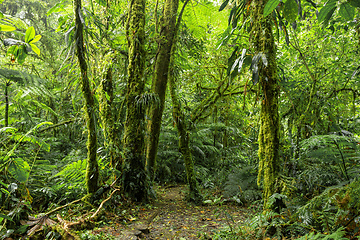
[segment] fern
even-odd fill
[[[330,234],[316,233],[318,234],[314,235],[314,232],[312,232],[303,236],[299,238],[296,239],[300,240],[338,240],[344,240],[349,239],[345,237],[344,238],[345,234],[344,228],[339,228],[334,232]]]
[[[235,196],[239,197],[241,202],[251,202],[257,200],[261,198],[261,192],[258,188],[256,180],[257,180],[257,175],[255,166],[248,166],[241,169],[235,170],[235,173],[229,174],[227,182],[225,184],[224,192],[224,196],[229,198]]]

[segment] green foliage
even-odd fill
[[[225,197],[229,198],[232,197],[239,200],[242,204],[246,203],[250,203],[255,201],[261,199],[261,192],[257,185],[257,170],[256,166],[250,166],[252,165],[241,168],[243,169],[233,169],[234,173],[230,173],[228,176],[228,179],[225,184],[224,191]]]
[[[339,228],[334,232],[330,234],[317,233],[316,235],[312,232],[301,237],[296,239],[303,240],[313,240],[317,239],[330,240],[345,240],[349,238],[344,237],[345,233],[344,229],[343,228]]]
[[[265,18],[267,16],[279,5],[280,1],[281,0],[269,0],[266,4],[264,8],[264,14]]]
[[[301,178],[307,182],[308,188],[307,186],[308,191],[315,188],[309,184],[315,183],[324,187],[339,184],[350,180],[357,176],[357,172],[356,170],[359,165],[358,149],[357,144],[357,140],[353,137],[333,135],[319,135],[317,136],[313,136],[301,142],[301,157],[304,170],[300,175]]]
[[[38,55],[40,55],[40,49],[33,43],[35,43],[41,39],[41,35],[35,35],[35,31],[34,27],[29,27],[26,31],[25,35],[25,39],[24,42],[18,40],[10,39],[12,38],[6,39],[4,40],[5,44],[10,46],[8,49],[6,56],[10,56],[11,60],[11,62],[15,62],[16,59],[18,63],[22,65],[24,63],[27,56],[30,51],[34,52]]]

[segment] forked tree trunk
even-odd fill
[[[271,15],[265,18],[263,14],[266,0],[254,0],[253,2],[252,21],[253,23],[251,32],[253,33],[251,40],[251,45],[254,54],[265,54],[267,61],[259,62],[259,77],[262,91],[260,120],[259,145],[259,162],[258,185],[262,180],[263,188],[264,205],[266,208],[269,197],[278,191],[278,182],[280,165],[279,152],[279,132],[280,126],[278,108],[279,86],[276,72],[277,68],[276,63],[276,48],[272,31]]]
[[[158,43],[158,48],[156,57],[155,68],[152,85],[152,92],[159,96],[159,104],[153,104],[150,110],[149,115],[150,120],[148,122],[149,140],[147,144],[146,168],[151,181],[154,181],[156,159],[163,112],[164,108],[168,78],[170,58],[171,58],[171,50],[176,37],[176,23],[179,0],[166,0],[165,3],[162,21],[160,23],[161,28]]]
[[[144,121],[144,107],[142,101],[142,95],[144,91],[145,84],[143,76],[145,65],[145,0],[131,0],[127,26],[127,36],[129,48],[129,55],[128,76],[126,102],[127,108],[123,142],[124,152],[124,159],[122,176],[123,192],[132,200],[140,202],[148,201],[149,180],[145,170],[145,156],[144,152],[145,148],[144,137],[145,126]]]
[[[95,107],[93,96],[90,87],[89,78],[88,80],[87,63],[85,57],[85,53],[83,35],[83,26],[80,15],[81,13],[81,0],[74,0],[73,4],[75,17],[75,43],[76,55],[78,59],[79,64],[81,73],[81,86],[82,92],[84,96],[85,102],[85,116],[87,127],[88,132],[87,149],[88,150],[87,157],[87,164],[86,175],[87,189],[88,193],[94,193],[97,191],[98,187],[99,170],[97,160],[97,154],[96,156],[97,148],[96,124]]]

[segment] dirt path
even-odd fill
[[[127,224],[113,223],[111,227],[104,228],[100,231],[105,231],[119,240],[132,239],[210,239],[213,234],[231,225],[233,227],[244,221],[249,214],[249,210],[233,205],[216,205],[196,206],[184,201],[186,186],[178,186],[169,188],[157,188],[158,199],[150,206],[137,209],[139,210],[131,209],[136,212],[136,216],[130,215],[128,219]]]

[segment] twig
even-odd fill
[[[60,126],[63,125],[70,123],[78,119],[70,119],[56,124],[55,124],[43,129],[36,131],[39,133],[55,128]]]
[[[96,211],[89,219],[91,219],[95,218],[102,208],[105,203],[112,198],[113,194],[118,191],[120,191],[120,189],[115,189],[110,195],[109,197],[102,201],[100,205]]]
[[[45,214],[45,215],[49,215],[48,216],[53,213],[62,209],[78,202],[82,201],[82,197],[81,199],[78,199],[65,205],[61,206],[58,207],[52,210]]]

